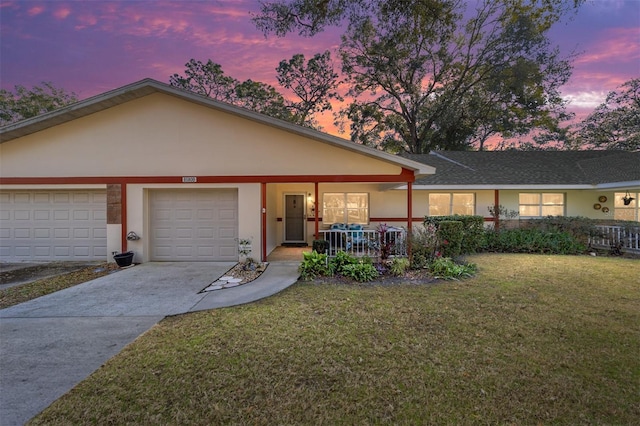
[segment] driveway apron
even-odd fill
[[[24,303],[0,310],[0,425],[22,425],[89,375],[136,338],[166,316],[189,312],[208,294],[199,292],[225,273],[234,263],[223,262],[175,263],[171,262],[143,264]]]

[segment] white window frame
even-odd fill
[[[640,221],[640,191],[633,192],[629,191],[630,196],[634,198],[628,206],[625,206],[623,200],[627,192],[618,192],[614,193],[614,220],[623,220]]]
[[[454,214],[454,206],[459,206],[459,204],[454,204],[454,195],[470,195],[472,198],[472,203],[470,206],[472,210],[471,215],[475,215],[476,207],[476,198],[475,193],[471,192],[433,192],[428,194],[428,214],[430,217],[435,216],[449,216]],[[432,205],[433,205],[430,201],[431,195],[448,195],[449,199],[448,206],[446,206],[447,210],[447,214],[432,214]],[[467,204],[462,206],[468,206]]]
[[[336,223],[369,225],[370,219],[370,198],[369,193],[363,192],[332,192],[323,194],[322,213],[323,223],[329,225]],[[366,206],[348,206],[347,200],[350,195],[364,196],[366,202]],[[349,221],[349,210],[357,210],[363,213],[361,216],[366,218],[366,220],[353,220]],[[342,205],[335,207],[327,207],[329,197],[334,197],[338,198],[342,197]],[[338,211],[342,209],[342,219],[339,218],[340,214],[326,214],[329,209]],[[336,220],[331,220],[332,216],[336,218]]]
[[[566,194],[558,192],[522,192],[518,194],[518,211],[521,218],[540,218],[550,216],[566,216]],[[520,199],[522,195],[536,195],[540,198],[536,203],[522,203]],[[545,203],[544,199],[546,195],[557,196],[562,196],[562,204],[552,203]],[[537,211],[537,215],[531,215],[523,214],[523,207],[536,207]],[[554,208],[558,207],[562,207],[562,214],[551,214],[544,211],[546,207]]]

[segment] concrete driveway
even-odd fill
[[[258,280],[237,287],[205,293],[200,292],[232,267],[236,263],[199,263],[149,263],[140,265],[24,303],[0,310],[0,422],[3,426],[22,425],[76,385],[140,335],[166,316],[201,310],[247,303],[274,294],[291,285],[297,280],[297,263],[271,263]]]

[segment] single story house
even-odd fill
[[[412,187],[414,193],[426,193],[426,215],[472,214],[485,216],[488,221],[492,219],[489,209],[495,206],[503,206],[506,210],[517,213],[519,219],[533,219],[550,215],[586,217],[608,223],[616,221],[640,221],[640,152],[592,150],[588,151],[510,151],[442,151],[421,155],[406,155],[407,158],[433,166],[438,171],[434,174],[418,178]]]
[[[114,252],[134,251],[134,262],[165,261],[238,261],[238,242],[251,240],[251,257],[264,260],[273,249],[282,244],[309,244],[333,223],[361,224],[370,230],[383,223],[403,227],[421,223],[424,216],[457,213],[479,214],[491,219],[488,207],[499,204],[521,211],[521,216],[534,217],[555,214],[638,220],[638,200],[640,193],[640,153],[618,152],[435,152],[427,155],[398,156],[220,102],[161,83],[146,79],[37,117],[0,128],[0,261],[111,260]],[[628,191],[634,199],[629,205],[621,205]]]

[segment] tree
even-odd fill
[[[54,86],[51,82],[42,82],[40,86],[33,86],[32,90],[20,85],[16,85],[13,92],[5,89],[0,90],[0,127],[9,124],[55,110],[78,101],[76,94]]]
[[[600,105],[583,121],[579,124],[575,136],[574,147],[584,148],[636,151],[640,150],[640,77],[626,82],[619,87],[620,90],[610,92],[606,98],[605,102]]]
[[[557,49],[552,49],[546,35],[550,27],[570,10],[578,7],[584,0],[567,3],[560,0],[494,0],[478,1],[475,11],[459,0],[281,0],[263,4],[260,14],[253,21],[265,34],[274,33],[279,37],[296,30],[303,36],[312,36],[330,25],[347,24],[340,48],[343,72],[350,86],[349,94],[356,99],[342,112],[351,122],[351,136],[354,141],[394,151],[425,153],[433,149],[457,149],[482,148],[487,138],[498,133],[507,136],[522,135],[539,128],[554,128],[564,116],[564,103],[557,89],[568,80],[571,72],[570,60],[561,58]]]
[[[291,90],[300,101],[290,101],[288,105],[298,124],[318,127],[317,123],[313,120],[314,114],[332,110],[331,99],[342,100],[341,96],[336,92],[336,88],[340,83],[338,74],[334,70],[332,65],[329,50],[321,54],[316,54],[305,64],[305,57],[301,54],[296,54],[289,60],[282,60],[276,70],[279,84],[286,89]]]
[[[238,106],[267,115],[289,121],[293,121],[292,115],[286,105],[285,99],[274,87],[267,84],[250,80],[245,81],[237,84],[235,88],[235,100],[233,103]]]
[[[220,64],[215,63],[210,59],[205,63],[191,59],[185,65],[185,75],[173,74],[169,79],[170,85],[184,89],[205,96],[218,100],[233,103],[235,95],[235,88],[238,83],[236,79],[225,75]]]
[[[328,51],[322,54],[317,54],[307,62],[303,54],[296,54],[289,60],[283,60],[276,69],[278,81],[282,87],[291,91],[298,99],[289,101],[274,87],[265,83],[248,80],[241,82],[232,77],[225,75],[221,65],[209,60],[205,63],[192,59],[185,64],[185,75],[173,74],[169,80],[171,85],[177,87],[274,117],[310,127],[318,128],[314,114],[333,109],[329,99],[340,99],[335,89],[338,83],[338,76],[333,69]]]

